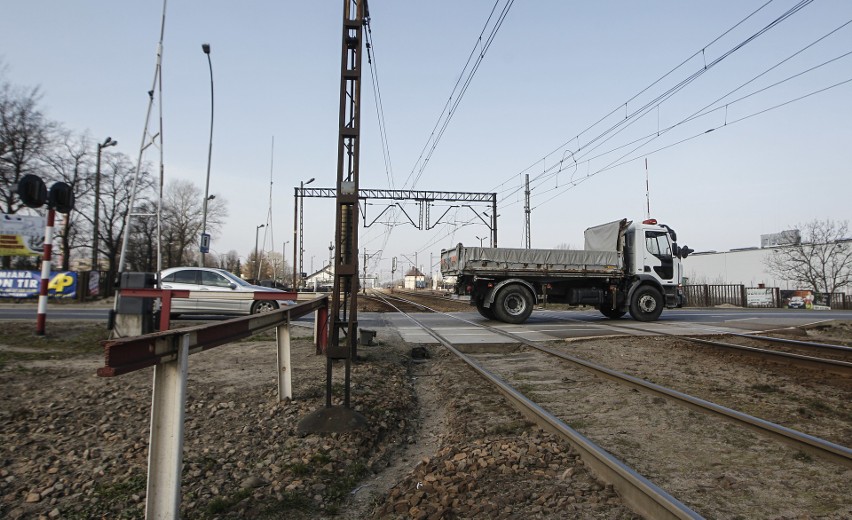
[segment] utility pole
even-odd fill
[[[329,340],[326,350],[326,397],[325,408],[315,411],[299,423],[299,430],[303,432],[339,432],[366,427],[366,417],[351,408],[351,362],[357,358],[357,337],[358,329],[357,312],[359,196],[361,81],[364,27],[369,24],[369,12],[366,0],[344,0],[341,54],[341,65],[339,107],[339,126],[335,234],[334,282],[329,318]],[[334,360],[343,360],[345,364],[343,406],[332,407],[332,372]]]
[[[99,257],[98,253],[99,245],[99,217],[100,195],[101,167],[101,157],[102,149],[108,147],[117,145],[117,141],[113,140],[111,137],[107,137],[105,141],[97,144],[96,174],[95,175],[95,201],[93,219],[93,240],[91,266],[91,271],[99,271]]]
[[[526,174],[525,189],[525,227],[526,249],[531,249],[531,232],[530,215],[531,211],[530,206],[530,195],[529,178],[529,174]]]

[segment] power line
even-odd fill
[[[695,139],[708,134],[712,132],[741,122],[816,95],[852,82],[852,78],[847,79],[769,107],[731,121],[727,121],[722,124],[678,141],[623,161],[620,160],[636,151],[638,147],[623,155],[615,161],[597,170],[593,173],[589,173],[579,180],[571,183],[558,193],[535,206],[533,210],[553,200],[579,184],[598,174],[629,163]],[[542,195],[555,189],[544,191]],[[852,53],[852,52],[843,55],[846,56]]]
[[[479,36],[476,41],[445,105],[420,154],[405,182],[404,187],[410,184],[412,188],[417,185],[431,157],[478,69],[515,0],[507,0],[483,45],[483,37],[491,21],[498,6],[502,0],[497,0],[494,5]],[[477,56],[477,50],[481,45],[481,49]],[[472,59],[474,63],[471,67]]]
[[[579,162],[572,154],[574,170],[581,164],[587,164],[620,149],[642,142],[636,149],[648,144],[655,139],[684,124],[722,109],[726,109],[732,105],[825,66],[848,56],[852,51],[842,54],[755,91],[749,94],[728,102],[723,106],[710,109],[716,104],[760,78],[849,25],[852,21],[851,19],[770,67],[678,122],[664,129],[659,129],[655,132],[641,137],[586,159],[589,153],[599,148],[598,146],[586,151]],[[562,172],[564,168],[560,160],[558,169],[555,164],[535,178],[539,185]],[[519,192],[523,187],[519,185],[503,191],[508,193],[507,197]],[[552,191],[554,188],[546,191]]]
[[[659,83],[699,55],[706,56],[706,50],[732,31],[754,16],[773,1],[769,0],[731,27],[639,92],[587,127],[576,135],[545,155],[517,174],[513,175],[489,191],[495,191],[515,178],[515,175],[522,175],[528,171],[534,166],[566,148],[570,144],[576,140],[577,144],[576,150],[567,152],[573,155],[620,128],[628,126],[646,114],[649,109],[657,106],[677,93],[714,66],[779,23],[809,4],[813,0],[802,0],[762,29],[734,47],[709,64],[704,64],[700,69],[652,100],[620,121],[580,147],[580,136],[590,131],[604,121],[622,109],[628,107],[630,103]],[[565,158],[564,152],[560,165]]]

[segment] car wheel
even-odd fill
[[[260,301],[255,301],[251,308],[251,314],[256,314],[260,313],[273,311],[278,309],[278,305],[276,301],[272,300],[262,300]]]

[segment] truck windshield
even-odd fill
[[[662,232],[646,231],[645,238],[647,251],[656,256],[671,256],[671,249],[666,232]]]

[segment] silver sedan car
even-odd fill
[[[182,314],[225,315],[245,315],[276,310],[281,306],[295,304],[293,300],[254,300],[250,298],[236,299],[231,296],[216,293],[249,292],[282,292],[276,289],[252,285],[233,274],[222,269],[193,267],[175,267],[161,271],[160,288],[165,289],[186,290],[195,292],[192,298],[172,298],[170,316],[173,318]],[[209,297],[197,296],[206,291],[210,292]]]

